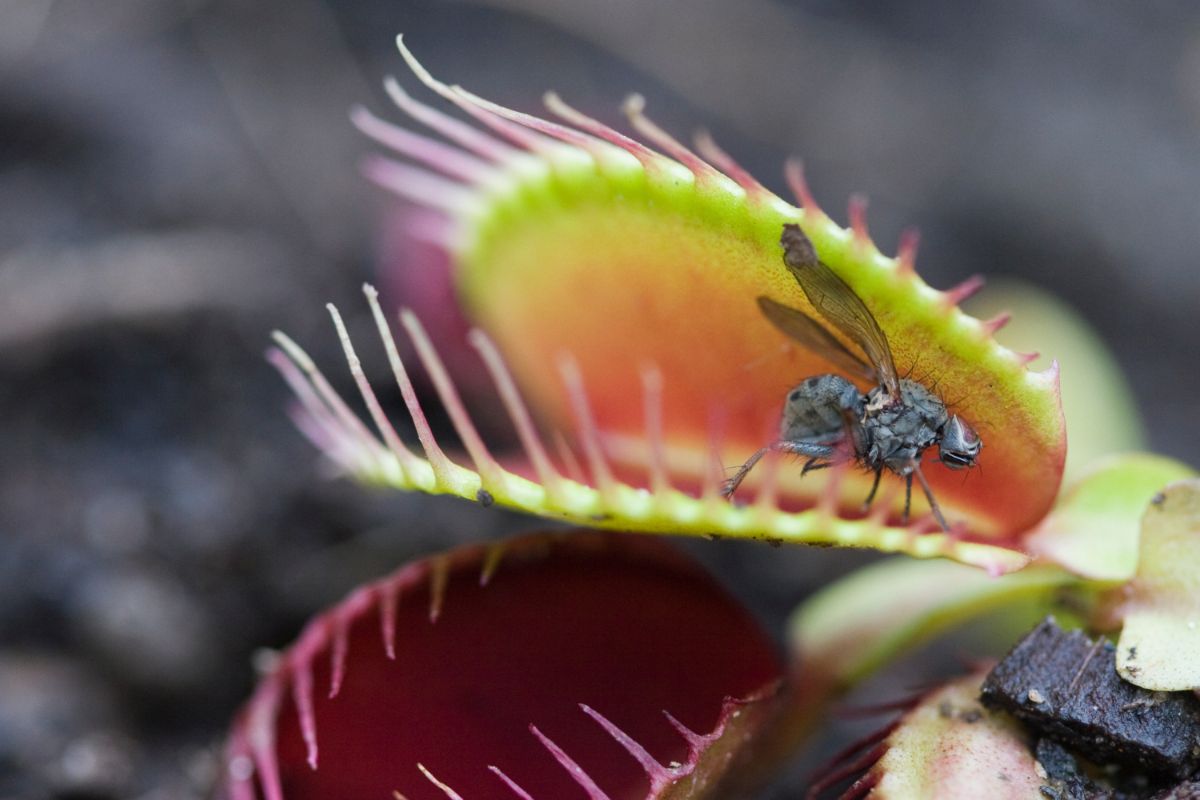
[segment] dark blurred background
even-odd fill
[[[546,88],[612,123],[627,91],[645,93],[652,117],[679,135],[702,125],[770,187],[783,191],[780,166],[787,153],[803,155],[814,191],[837,219],[851,190],[869,193],[874,237],[889,251],[903,225],[918,224],[924,234],[919,266],[929,283],[943,288],[975,272],[1023,278],[1061,295],[1100,330],[1132,381],[1155,450],[1195,462],[1200,443],[1196,308],[1200,305],[1200,9],[1189,3],[773,2],[769,0],[490,0],[480,3],[415,0],[5,0],[0,6],[0,798],[186,798],[203,796],[216,773],[215,748],[235,707],[251,690],[256,648],[284,646],[309,614],[415,553],[538,524],[450,500],[372,491],[327,477],[317,455],[286,420],[287,391],[261,357],[271,328],[285,328],[310,350],[340,386],[349,386],[322,303],[361,313],[360,283],[377,275],[380,226],[392,201],[359,178],[357,160],[371,149],[346,120],[354,102],[388,113],[379,81],[392,72],[414,88],[392,46],[398,31],[435,74],[510,106],[533,111]],[[865,562],[861,554],[702,543],[692,546],[778,631],[788,610],[829,575]],[[926,664],[909,664],[881,692],[925,679]],[[807,767],[801,765],[768,796],[792,797]]]

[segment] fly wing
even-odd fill
[[[764,316],[782,332],[833,364],[846,373],[875,381],[877,377],[875,370],[852,353],[837,339],[816,321],[801,311],[779,303],[765,296],[761,296],[756,300]]]
[[[832,325],[862,348],[877,373],[879,381],[892,397],[899,397],[899,380],[886,336],[865,304],[843,280],[818,259],[811,241],[796,224],[785,224],[781,240],[784,250],[784,263],[796,279],[815,309]]]

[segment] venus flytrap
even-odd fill
[[[1109,456],[1082,467],[1060,494],[1067,445],[1057,361],[1031,371],[1037,353],[1017,353],[996,341],[1008,314],[977,320],[959,306],[983,285],[977,277],[945,292],[929,288],[915,273],[916,235],[906,234],[895,257],[881,253],[868,233],[863,199],[851,199],[848,228],[839,227],[815,202],[796,161],[784,173],[799,206],[775,196],[702,132],[691,149],[651,122],[637,96],[623,107],[637,138],[620,133],[548,93],[545,104],[556,121],[508,109],[433,78],[400,41],[401,52],[419,82],[472,119],[471,124],[417,99],[392,78],[385,86],[399,108],[436,137],[401,128],[359,109],[354,124],[398,156],[369,159],[367,177],[422,208],[407,230],[442,253],[450,269],[419,276],[452,285],[473,328],[461,340],[434,340],[420,320],[440,310],[418,307],[392,318],[370,285],[364,295],[418,441],[404,442],[383,410],[359,360],[366,349],[351,340],[337,308],[328,308],[372,427],[355,415],[299,346],[282,333],[269,357],[297,393],[293,415],[300,429],[344,472],[368,483],[464,498],[592,527],[665,535],[725,536],[785,543],[861,547],[933,560],[884,562],[825,589],[795,613],[787,665],[704,687],[705,734],[676,727],[678,756],[653,755],[645,730],[626,731],[605,708],[583,710],[617,748],[617,761],[589,768],[576,761],[580,750],[537,732],[512,767],[488,771],[489,744],[468,764],[425,740],[388,762],[368,741],[319,778],[313,775],[322,719],[349,726],[390,691],[382,684],[365,686],[360,707],[338,702],[341,682],[403,669],[405,643],[452,670],[486,653],[442,628],[447,655],[431,655],[425,627],[396,625],[397,595],[452,598],[447,582],[481,604],[537,604],[533,596],[467,591],[455,565],[489,576],[499,562],[475,548],[412,565],[319,618],[262,686],[234,731],[229,760],[241,770],[227,785],[231,800],[289,800],[347,792],[344,774],[369,774],[376,794],[420,776],[404,797],[473,797],[504,787],[516,798],[559,797],[569,784],[589,797],[720,798],[771,773],[817,727],[832,704],[899,654],[947,629],[999,610],[1058,610],[1065,591],[1079,623],[1113,630],[1130,621],[1121,641],[1155,650],[1154,663],[1122,663],[1122,673],[1147,685],[1194,689],[1192,669],[1157,644],[1190,634],[1199,589],[1190,488],[1168,490],[1166,523],[1151,504],[1165,485],[1194,476],[1189,467],[1150,455]],[[871,479],[844,465],[813,475],[770,455],[746,480],[746,504],[725,501],[719,489],[728,472],[773,435],[787,390],[806,377],[834,371],[820,356],[786,340],[762,315],[754,299],[762,294],[809,313],[813,307],[781,263],[780,230],[798,223],[823,260],[867,305],[888,338],[899,370],[930,387],[983,435],[982,470],[955,474],[935,464],[925,471],[952,527],[942,532],[919,503],[912,523],[901,524],[902,483],[889,474],[870,514],[858,508]],[[953,786],[1000,763],[1033,763],[1002,717],[970,730],[930,718],[926,702],[860,761],[873,768],[849,796],[909,797],[895,785],[934,787],[928,796],[953,796]],[[661,552],[576,532],[583,544],[566,548],[573,566],[620,555],[612,586],[590,585],[619,628],[639,612],[618,602],[617,582],[663,559]],[[668,630],[648,645],[664,657],[658,669],[621,678],[636,695],[705,668],[741,635],[724,628],[683,657]],[[520,452],[493,452],[480,435],[458,392],[464,370],[485,374],[514,429]],[[1074,390],[1068,359],[1063,391],[1098,431],[1126,430],[1129,408],[1097,397],[1120,376]],[[408,370],[423,369],[463,446],[449,453],[433,432]],[[537,702],[494,697],[484,669],[472,691],[506,716],[502,742],[544,713]],[[548,580],[574,580],[552,556],[566,541],[541,537],[512,546],[522,565],[545,565]],[[535,665],[591,645],[564,635],[528,641],[522,662]],[[364,652],[352,630],[383,630],[383,650],[352,671],[346,654]],[[1050,314],[1043,341],[1090,341],[1080,326]],[[425,705],[410,722],[425,731],[444,724],[436,704]],[[707,623],[699,607],[682,616],[681,634]],[[944,689],[956,704],[972,690],[964,683]],[[961,764],[942,763],[962,733]],[[317,701],[313,682],[330,681],[330,697]],[[1082,451],[1106,453],[1115,435]],[[531,624],[497,617],[496,628]],[[1094,346],[1088,363],[1108,364]]]

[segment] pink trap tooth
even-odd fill
[[[419,320],[410,310],[404,309],[400,313],[401,322],[409,334],[419,359],[433,383],[439,398],[481,478],[483,488],[496,488],[503,483],[503,472],[479,435],[446,369]]]
[[[915,270],[915,263],[921,236],[918,229],[909,227],[903,230],[900,236],[896,258],[899,271],[903,274],[913,274]]]
[[[452,96],[447,96],[466,112],[513,143],[528,151],[542,153],[551,152],[558,144],[555,140],[523,125],[518,124],[500,113],[490,104],[479,100],[476,96],[459,86],[449,86]]]
[[[518,800],[535,800],[532,796],[517,784],[502,771],[498,767],[489,765],[488,769],[494,774],[517,796]]]
[[[448,785],[437,778],[422,764],[418,763],[416,766],[422,775],[445,795],[448,800],[463,800],[462,796],[456,792]]]
[[[555,93],[547,92],[544,96],[545,105],[553,113],[573,125],[628,152],[640,161],[645,169],[653,171],[661,169],[666,160],[662,155],[620,132],[580,112],[568,105]]]
[[[587,793],[589,800],[610,800],[589,775],[560,747],[554,742],[543,734],[536,726],[531,725],[530,730],[533,734],[568,773],[577,784]]]
[[[307,754],[306,758],[309,768],[316,770],[318,763],[318,748],[313,693],[313,679],[310,660],[303,655],[292,668],[292,681],[293,697]]]
[[[623,105],[623,110],[636,130],[661,148],[670,156],[688,168],[695,176],[699,183],[709,183],[725,177],[717,170],[671,136],[644,115],[645,100],[637,94],[629,96]]]
[[[667,474],[665,444],[663,433],[663,383],[661,371],[655,367],[647,365],[641,370],[646,426],[646,437],[649,448],[649,468],[650,488],[656,494],[666,491],[670,488]]]
[[[866,217],[866,211],[868,202],[866,196],[859,194],[851,194],[848,203],[848,215],[851,229],[856,245],[861,248],[867,247],[871,242]]]
[[[565,435],[560,431],[555,431],[554,436],[557,453],[568,478],[576,483],[586,485],[590,482],[578,458],[575,454]]]
[[[468,340],[481,356],[504,405],[516,429],[518,437],[540,483],[553,495],[560,486],[562,478],[553,467],[527,407],[522,399],[510,372],[494,342],[480,329],[472,329],[468,335]]]
[[[1012,316],[1010,312],[1003,312],[981,323],[983,328],[988,335],[993,335],[1006,326],[1011,320]]]
[[[1032,352],[1020,352],[1016,353],[1017,359],[1022,366],[1025,366],[1037,360],[1041,356],[1040,352],[1034,351]]]
[[[443,611],[449,575],[449,563],[444,556],[435,556],[430,561],[430,580],[429,619],[430,623],[436,623]]]
[[[364,159],[362,170],[365,177],[383,188],[418,204],[455,215],[459,215],[469,209],[474,202],[474,194],[463,185],[448,180],[428,171],[380,156],[371,156]]]
[[[817,203],[811,192],[806,180],[803,165],[799,159],[791,158],[785,162],[785,177],[789,187],[805,212],[810,213],[817,219],[828,217]]]
[[[697,150],[701,156],[737,183],[746,191],[749,198],[757,202],[774,195],[764,187],[747,171],[722,149],[717,144],[711,135],[707,130],[701,130],[695,135],[694,139]]]
[[[657,793],[670,784],[671,780],[675,777],[673,772],[662,765],[639,743],[613,723],[590,707],[585,704],[580,704],[581,710],[599,724],[605,731],[612,738],[641,765],[649,779],[652,793]]]
[[[488,164],[460,149],[410,131],[382,120],[363,107],[359,106],[351,110],[351,121],[362,133],[381,144],[454,178],[470,183],[476,183],[490,172]]]
[[[944,300],[947,306],[957,306],[969,298],[975,295],[985,284],[985,279],[980,275],[976,274],[971,276],[957,285],[947,290],[943,294]]]
[[[464,98],[484,110],[557,140],[576,147],[595,156],[603,157],[612,145],[589,134],[528,114],[510,109],[488,101],[462,89],[456,89]]]
[[[580,442],[597,490],[611,503],[616,482],[604,457],[598,428],[593,417],[583,381],[577,362],[569,356],[564,356],[559,363],[560,372],[566,385],[575,415]]]
[[[482,131],[416,100],[407,94],[394,78],[385,79],[385,89],[394,103],[407,114],[467,150],[492,162],[503,163],[510,160],[516,155],[517,151]]]

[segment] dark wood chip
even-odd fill
[[[1123,765],[1181,779],[1192,775],[1200,764],[1200,702],[1192,692],[1153,692],[1124,681],[1115,670],[1115,646],[1103,640],[1094,642],[1079,631],[1066,632],[1049,617],[1018,643],[985,679],[980,697],[985,706],[1008,711],[1038,733],[1055,740],[1096,763]]]

